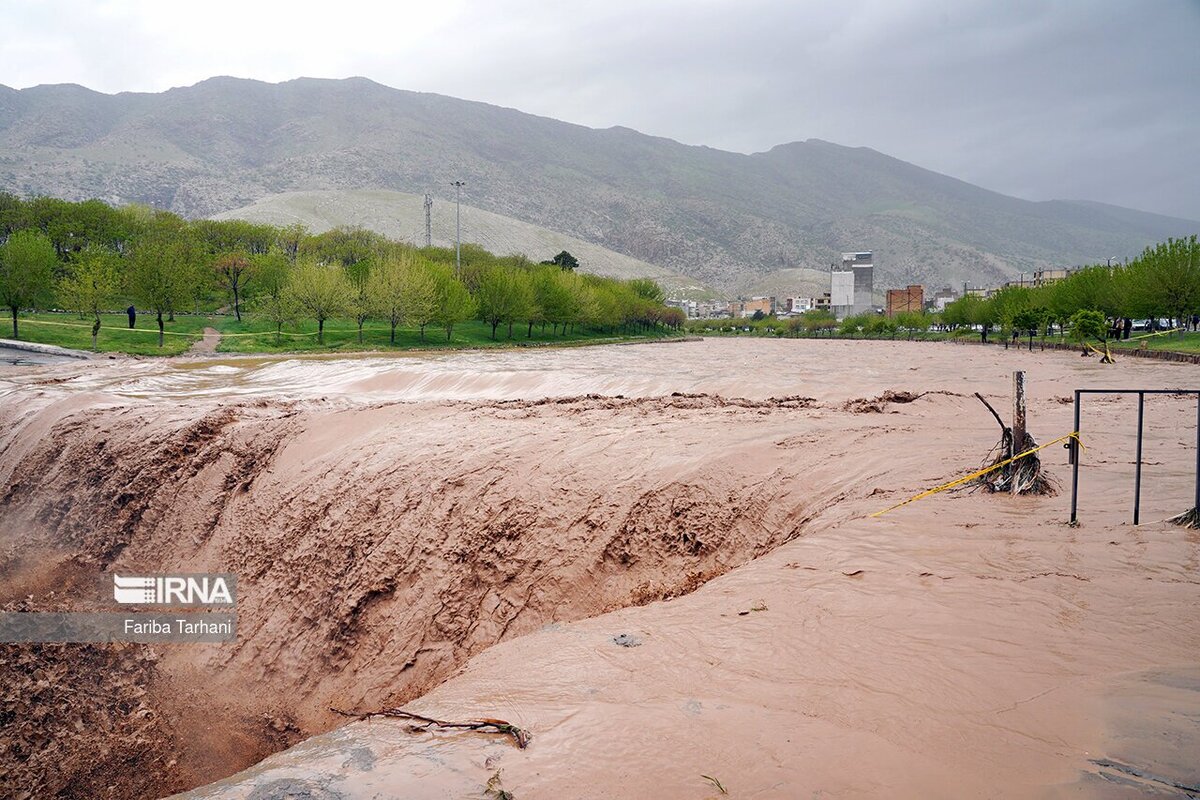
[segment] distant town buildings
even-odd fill
[[[790,297],[784,299],[782,312],[786,314],[799,314],[816,308],[816,299],[809,297]]]
[[[747,299],[740,298],[729,304],[730,315],[735,318],[751,317],[758,311],[764,316],[776,314],[776,297],[760,296]]]
[[[1071,270],[1066,268],[1056,268],[1052,269],[1045,269],[1034,272],[1034,286],[1040,286],[1047,285],[1064,279],[1070,275]]]
[[[936,291],[932,297],[927,302],[927,309],[935,313],[939,313],[945,310],[947,304],[956,300],[960,296],[950,287],[945,287]]]
[[[903,288],[889,288],[886,292],[886,303],[882,309],[874,304],[873,291],[874,256],[871,251],[841,253],[841,261],[830,265],[830,290],[817,297],[793,296],[778,298],[771,296],[740,297],[734,301],[716,300],[701,301],[667,299],[666,304],[682,309],[689,318],[747,318],[755,315],[784,317],[802,314],[813,310],[829,312],[841,319],[847,316],[866,313],[885,313],[889,318],[905,312],[941,313],[950,302],[966,296],[991,297],[999,288],[986,288],[963,283],[961,293],[949,286],[938,289],[927,297],[924,285],[911,284]],[[1020,274],[1016,280],[1008,281],[1004,286],[1038,287],[1048,285],[1068,277],[1074,270],[1067,268],[1047,268]]]
[[[886,316],[890,318],[894,317],[898,314],[910,312],[919,313],[924,312],[924,289],[922,285],[909,285],[903,289],[887,289],[885,310]]]

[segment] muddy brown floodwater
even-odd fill
[[[6,610],[100,609],[103,573],[209,571],[238,574],[238,641],[230,645],[4,646],[0,651],[0,795],[17,796],[248,798],[497,797],[502,789],[517,798],[1034,797],[1192,796],[1200,789],[1200,534],[1159,521],[1190,507],[1196,474],[1196,398],[1148,398],[1141,526],[1132,527],[1134,400],[1109,396],[1086,401],[1079,527],[1067,527],[1069,490],[1047,498],[946,492],[872,519],[868,514],[979,467],[999,432],[973,391],[1006,409],[1013,369],[1028,371],[1030,431],[1043,443],[1071,431],[1071,391],[1084,387],[1200,388],[1195,367],[1124,359],[1109,368],[1067,352],[1033,353],[951,344],[721,339],[682,343],[404,357],[140,360],[9,368],[0,373],[0,598]],[[396,705],[440,720],[504,719],[533,735],[524,751],[500,734],[419,730],[396,718],[349,722],[330,710],[368,711]],[[1042,452],[1051,476],[1069,481],[1064,449]]]

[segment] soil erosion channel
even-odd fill
[[[7,610],[108,610],[101,584],[106,573],[227,572],[238,574],[238,641],[227,645],[4,646],[2,786],[31,796],[156,797],[226,777],[311,736],[331,731],[196,796],[356,796],[404,785],[417,797],[445,791],[480,795],[490,778],[523,797],[581,796],[614,770],[637,777],[606,796],[703,796],[702,773],[771,797],[770,786],[924,794],[939,786],[981,792],[1015,768],[1023,788],[1103,781],[1084,753],[1105,753],[1108,698],[1183,691],[1200,637],[1186,606],[1196,602],[1197,535],[1169,526],[1122,527],[1129,465],[1117,458],[1125,409],[1098,403],[1097,463],[1086,485],[1084,527],[1062,527],[1064,499],[942,495],[875,521],[864,515],[977,466],[998,435],[973,390],[1002,402],[1012,368],[1030,370],[1032,430],[1044,441],[1070,430],[1066,394],[1113,375],[1065,354],[1009,354],[947,345],[708,341],[540,353],[380,359],[139,362],[14,368],[0,379],[0,600]],[[1194,405],[1170,396],[1156,402],[1147,437],[1157,471],[1142,517],[1159,520],[1190,496]],[[368,710],[405,704],[443,718],[503,717],[533,732],[535,744],[520,752],[485,734],[416,734],[393,720],[347,724],[329,708]],[[1133,385],[1187,384],[1188,367],[1122,363],[1122,377]],[[1134,750],[1165,771],[1170,754]],[[794,752],[797,727],[807,728],[805,758]],[[872,767],[849,769],[846,759],[867,753]],[[1065,477],[1061,454],[1046,455],[1051,471]]]

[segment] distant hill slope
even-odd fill
[[[399,240],[422,246],[425,240],[424,196],[381,190],[291,192],[268,196],[245,207],[212,215],[218,219],[238,219],[282,225],[300,222],[316,234],[340,226],[360,226]],[[463,204],[461,213],[462,241],[479,244],[491,252],[504,255],[521,253],[536,261],[547,260],[564,249],[580,260],[583,271],[620,278],[652,277],[678,295],[704,294],[706,289],[693,280],[653,265],[561,233]],[[455,202],[434,201],[431,219],[432,241],[435,246],[453,247],[455,236]]]
[[[104,95],[73,85],[42,86],[18,91],[0,86],[0,188],[18,192],[147,202],[194,217],[237,208],[280,192],[340,189],[386,189],[450,198],[449,181],[466,180],[465,200],[482,209],[564,233],[730,291],[744,290],[778,270],[825,268],[843,250],[872,249],[877,255],[877,286],[908,283],[994,283],[1023,271],[1136,255],[1147,243],[1200,230],[1198,223],[1081,202],[1029,202],[998,194],[863,148],[849,148],[815,140],[787,144],[750,156],[685,145],[622,128],[596,130],[476,102],[392,89],[362,78],[339,80],[300,79],[275,85],[226,77],[160,93]]]

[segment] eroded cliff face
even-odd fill
[[[48,404],[36,413],[7,407],[9,433],[0,452],[7,474],[1,505],[11,581],[3,599],[30,607],[103,606],[98,583],[79,574],[191,571],[233,572],[238,576],[238,640],[230,645],[127,647],[137,671],[99,647],[25,648],[18,671],[54,670],[55,682],[105,675],[87,701],[114,721],[133,691],[148,723],[129,735],[145,745],[121,757],[130,768],[140,761],[189,763],[187,744],[199,713],[207,726],[239,730],[251,745],[217,766],[208,759],[194,765],[195,778],[164,786],[148,783],[139,793],[176,789],[243,768],[269,751],[339,722],[329,708],[366,709],[406,702],[435,686],[479,652],[499,641],[557,623],[680,595],[800,534],[842,491],[810,472],[822,459],[820,447],[803,454],[777,445],[782,431],[804,429],[815,412],[808,398],[754,401],[683,395],[636,400],[595,396],[538,401],[450,402],[346,407],[317,402],[135,403],[79,406],[76,397]],[[69,713],[56,728],[57,747],[68,753],[98,745],[93,730],[73,731]],[[78,576],[73,591],[39,594],[66,570]],[[57,759],[40,770],[80,781]],[[23,763],[30,779],[38,770],[38,754]],[[123,793],[138,786],[118,781]]]

